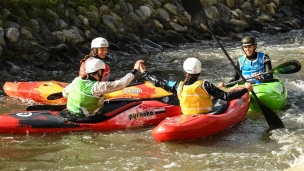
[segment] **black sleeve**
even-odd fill
[[[267,54],[265,54],[264,61],[264,66],[265,72],[269,72],[272,68],[272,66],[270,58]],[[270,74],[266,74],[264,75],[264,79],[269,79],[273,78],[273,74],[271,72]]]
[[[165,80],[158,78],[150,73],[146,71],[146,72],[143,73],[142,77],[144,77],[144,78],[152,83],[154,83],[152,84],[158,87],[166,88],[167,84],[167,80]]]
[[[215,98],[224,100],[229,101],[235,99],[240,98],[249,91],[245,88],[238,90],[230,92],[226,92],[220,89],[208,81],[205,81],[204,83],[204,87],[206,91],[207,91],[209,95],[213,96]]]
[[[142,77],[143,77],[147,80],[151,82],[154,86],[163,88],[164,89],[169,92],[171,92],[175,95],[176,95],[176,91],[179,83],[178,81],[171,81],[158,78],[154,75],[153,75],[150,73],[146,71],[147,72],[144,72]]]
[[[240,77],[239,73],[235,70],[233,77],[229,82],[231,82],[236,81],[240,79]],[[237,59],[236,66],[239,70],[240,66],[239,62]]]
[[[138,71],[137,69],[133,69],[130,73],[131,73],[135,76]]]
[[[154,75],[153,75],[150,73],[146,71],[146,72],[143,73],[142,77],[149,81],[154,85],[157,87],[160,87],[166,89],[167,87],[167,82],[169,81],[158,78]]]

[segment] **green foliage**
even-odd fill
[[[41,7],[55,7],[62,3],[64,3],[68,0],[1,0],[0,3],[0,7],[11,9],[11,8],[15,8],[24,4],[30,4],[34,6]],[[74,0],[78,5],[84,6],[86,7],[90,5],[99,6],[101,5],[101,0]],[[115,3],[119,1],[117,0],[110,0]],[[105,0],[107,1],[109,0]]]
[[[25,5],[30,5],[30,4],[35,6],[42,7],[50,7],[58,4],[62,1],[60,0],[4,0],[6,1],[1,1],[0,4],[1,7],[11,9]]]

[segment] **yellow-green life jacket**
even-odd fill
[[[104,96],[97,97],[92,95],[93,87],[93,86],[97,81],[88,80],[84,80],[79,77],[74,81],[74,83],[68,95],[67,108],[70,113],[79,117],[87,117],[102,113],[102,111],[104,104]]]

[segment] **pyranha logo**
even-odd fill
[[[128,90],[128,88],[124,90],[124,93],[127,93],[125,94],[130,93],[137,94],[142,93],[142,89],[135,89],[131,88],[133,89],[129,88]]]
[[[143,112],[132,114],[129,115],[129,120],[136,119],[140,117],[147,117],[155,115],[154,114],[154,112],[152,111],[145,111]]]
[[[30,112],[28,113],[16,113],[17,116],[22,117],[27,117],[32,116],[32,113]]]

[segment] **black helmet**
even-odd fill
[[[256,39],[254,37],[250,36],[246,36],[242,39],[241,44],[242,42],[242,46],[256,45],[257,43],[256,44]]]

